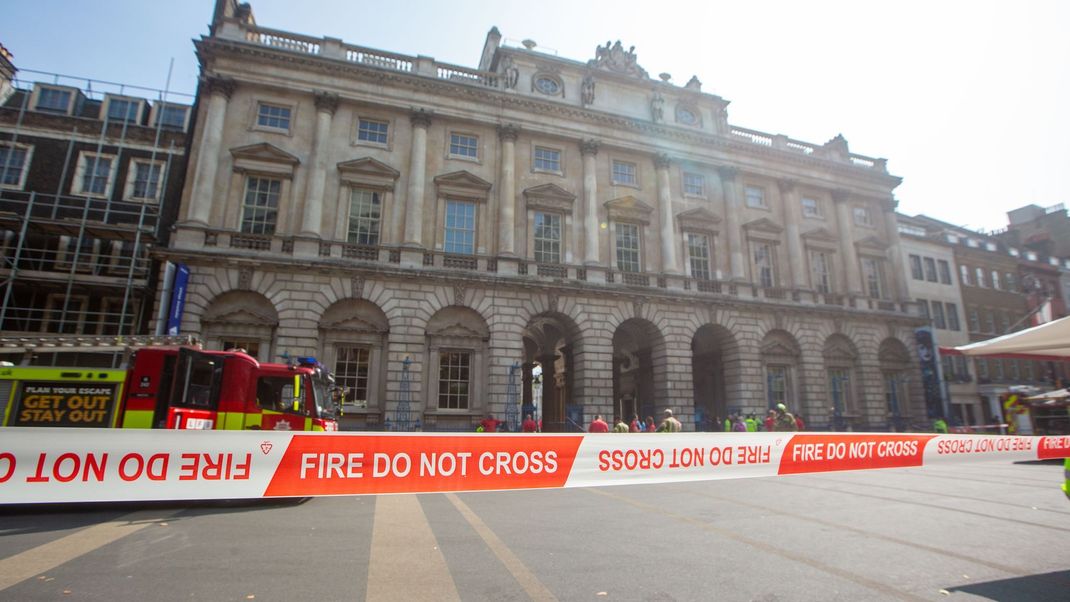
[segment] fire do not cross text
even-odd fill
[[[300,478],[342,479],[398,477],[405,478],[416,470],[419,477],[435,477],[468,476],[473,468],[484,476],[533,475],[555,473],[559,468],[557,451],[488,451],[477,454],[470,452],[422,452],[414,455],[406,452],[391,453],[377,452],[370,454],[370,465],[364,452],[338,453],[305,453],[301,454]]]

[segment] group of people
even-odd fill
[[[723,424],[725,432],[746,432],[769,431],[791,432],[805,430],[805,423],[801,415],[791,413],[783,403],[778,403],[774,408],[769,410],[763,421],[759,420],[753,413],[745,416],[741,413],[730,414]]]
[[[665,432],[680,432],[683,428],[679,420],[674,417],[672,409],[665,409],[663,413],[663,420],[656,425],[653,416],[647,416],[645,420],[641,419],[638,414],[633,414],[631,421],[627,422],[619,416],[614,416],[612,429],[602,416],[597,414],[588,427],[588,433],[607,433],[611,431],[616,433]]]

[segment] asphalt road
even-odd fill
[[[1061,491],[1062,465],[1054,463],[994,463],[697,483],[518,492],[318,498],[297,503],[199,504],[194,505],[21,507],[0,509],[0,600],[259,600],[803,600],[944,599],[1070,600],[1070,504]]]

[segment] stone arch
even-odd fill
[[[878,359],[881,375],[881,379],[890,429],[899,432],[909,429],[910,419],[919,417],[912,411],[910,399],[910,380],[913,362],[907,346],[896,337],[887,337],[880,344],[878,350]],[[937,390],[934,395],[940,396]]]
[[[582,427],[583,419],[574,415],[570,417],[567,412],[575,405],[575,354],[582,343],[581,331],[577,324],[565,314],[554,311],[546,311],[530,317],[523,331],[524,362],[522,366],[521,399],[522,405],[520,413],[541,416],[544,432],[559,432],[575,430],[568,427],[573,423]],[[537,380],[534,374],[536,364],[540,368]],[[513,418],[507,414],[507,421]]]
[[[646,319],[637,317],[624,320],[614,329],[613,337],[613,411],[622,417],[629,417],[633,414],[657,416],[657,404],[669,398],[667,387],[666,338],[654,323]]]
[[[378,305],[364,299],[343,299],[334,302],[324,311],[317,325],[320,345],[319,355],[324,364],[331,367],[335,375],[336,383],[346,391],[344,408],[351,421],[355,418],[354,414],[365,414],[365,421],[380,414],[385,406],[387,364],[386,355],[387,338],[390,330],[387,316]]]
[[[843,334],[833,333],[825,339],[822,353],[824,361],[825,375],[830,406],[832,429],[839,431],[846,430],[848,425],[861,418],[861,412],[858,394],[861,375],[860,355],[854,342]]]
[[[467,430],[474,417],[487,412],[490,407],[488,383],[490,361],[489,352],[490,330],[487,322],[480,313],[468,307],[449,305],[435,312],[428,320],[425,329],[427,363],[423,378],[425,394],[425,425],[441,429]]]
[[[696,430],[713,431],[723,430],[722,422],[730,413],[743,412],[743,407],[729,402],[728,391],[738,386],[739,374],[739,344],[734,334],[723,325],[708,323],[700,326],[695,332],[691,340],[693,395],[695,402],[695,416]]]
[[[276,334],[279,323],[279,314],[273,303],[266,297],[260,293],[248,291],[230,291],[217,296],[208,303],[201,317],[201,321],[205,346],[209,349],[242,348],[260,361],[268,361],[273,357]]]
[[[767,408],[773,408],[779,403],[783,403],[790,409],[801,403],[799,396],[801,375],[800,370],[801,349],[797,339],[788,331],[781,329],[772,329],[765,334],[759,347],[760,352],[765,396]]]

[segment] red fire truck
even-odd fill
[[[330,373],[313,358],[295,358],[288,363],[262,363],[240,350],[208,351],[191,346],[149,346],[135,349],[125,370],[57,367],[0,367],[0,405],[6,426],[68,426],[134,428],[329,431],[337,430],[340,394]]]

